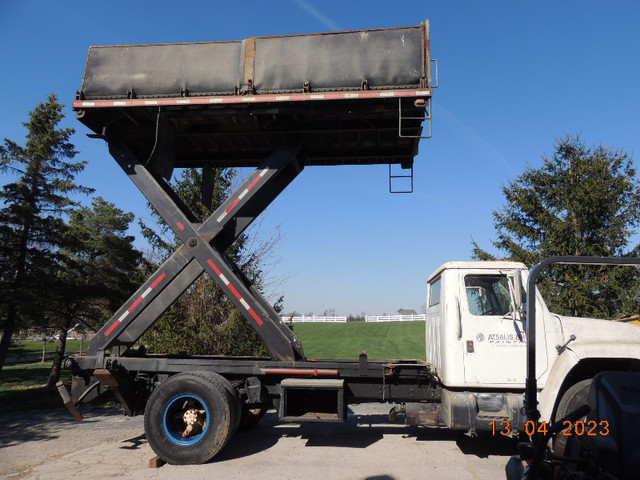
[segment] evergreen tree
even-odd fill
[[[60,251],[62,261],[61,268],[56,278],[53,297],[46,314],[50,326],[56,329],[58,342],[49,380],[48,386],[53,387],[58,380],[66,345],[67,331],[75,325],[80,324],[92,330],[97,331],[130,294],[143,280],[141,271],[142,255],[133,245],[134,237],[127,235],[128,228],[134,217],[132,213],[126,213],[97,196],[93,201],[91,208],[81,207],[74,209],[71,213],[63,247]]]
[[[497,238],[493,245],[510,259],[525,262],[529,267],[545,258],[556,255],[613,256],[638,256],[639,246],[630,246],[631,238],[640,220],[640,185],[629,155],[623,151],[614,151],[602,146],[588,148],[579,136],[568,136],[557,142],[552,157],[543,156],[543,166],[536,169],[529,167],[514,181],[503,187],[506,203],[502,209],[493,212]],[[637,276],[631,269],[584,267],[556,265],[550,266],[540,278],[538,285],[550,309],[561,314],[610,318],[639,306]],[[494,257],[474,243],[473,256],[485,261]]]
[[[203,275],[185,292],[142,339],[150,352],[176,354],[267,355],[259,337],[210,276]],[[211,211],[202,203],[202,172],[195,169],[185,169],[174,185],[175,191],[202,223],[229,195],[236,172],[232,169],[219,170],[214,183]],[[251,251],[247,248],[249,237],[243,233],[226,252],[230,257],[259,288],[262,282],[261,254],[272,247],[277,238],[273,238],[258,248]],[[141,225],[143,234],[160,254],[161,259],[168,256],[181,244],[158,214],[153,214],[160,227],[158,233],[145,225]]]
[[[45,102],[38,105],[29,115],[29,121],[23,124],[27,128],[26,145],[22,146],[6,138],[0,149],[0,172],[9,172],[16,180],[3,186],[0,196],[0,306],[2,329],[2,339],[0,343],[0,372],[3,366],[14,330],[41,321],[42,308],[50,298],[51,286],[59,265],[59,249],[62,244],[65,227],[64,217],[75,204],[68,196],[75,193],[88,193],[92,190],[74,184],[75,175],[83,170],[86,162],[72,162],[77,153],[70,139],[75,130],[68,128],[57,128],[64,116],[55,95],[50,95]]]

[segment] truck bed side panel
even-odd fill
[[[242,42],[211,42],[204,43],[91,47],[89,53],[82,86],[83,95],[87,99],[112,98],[127,98],[132,94],[141,98],[178,96],[185,91],[194,96],[203,95],[232,95],[240,81],[239,70],[242,53]]]
[[[254,94],[303,92],[306,83],[315,92],[355,90],[368,89],[401,88],[421,88],[421,79],[426,78],[428,53],[424,25],[408,27],[253,38],[243,41],[111,46],[95,46],[90,48],[81,89],[81,97],[86,100],[231,95],[239,92],[249,79],[255,88]]]
[[[364,82],[372,89],[392,87],[396,88],[419,87],[423,74],[422,31],[418,26],[407,28],[279,37],[256,38],[255,73],[255,85],[257,93],[285,92],[300,91],[306,82],[313,91],[350,90],[360,90]]]

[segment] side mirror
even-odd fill
[[[520,271],[516,270],[513,276],[509,275],[507,276],[511,295],[512,311],[520,316],[524,326],[526,327],[526,298],[523,304],[523,290],[521,280]]]

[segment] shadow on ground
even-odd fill
[[[396,435],[408,438],[414,438],[418,441],[454,441],[463,454],[485,458],[490,455],[509,456],[517,453],[517,440],[492,436],[483,432],[475,438],[471,438],[461,433],[442,428],[409,426],[389,423],[387,415],[350,415],[345,423],[321,423],[279,424],[277,413],[271,411],[251,430],[238,432],[220,454],[214,458],[212,462],[222,462],[233,459],[247,457],[270,448],[278,442],[281,437],[299,437],[306,440],[305,447],[329,447],[366,448],[382,439],[384,435]]]
[[[120,447],[120,449],[127,450],[137,450],[143,445],[147,443],[146,434],[141,434],[141,435],[128,439],[122,441],[125,445]]]
[[[94,409],[88,408],[80,410],[84,414],[88,414],[82,422],[78,423],[65,408],[60,409],[42,410],[35,410],[20,412],[8,413],[0,415],[0,448],[32,441],[52,440],[59,437],[57,432],[62,429],[79,428],[83,430],[95,428],[97,429],[104,425],[103,420],[109,417],[122,416],[122,410],[114,408]]]

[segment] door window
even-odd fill
[[[511,310],[511,303],[508,279],[506,275],[467,275],[465,278],[465,285],[469,311],[473,315],[479,316],[492,315],[502,316],[508,314]]]
[[[430,284],[429,297],[429,307],[431,307],[440,304],[441,292],[441,277]]]

